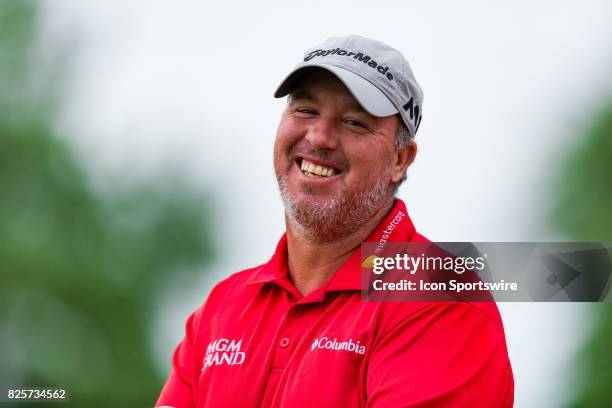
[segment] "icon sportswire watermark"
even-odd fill
[[[612,302],[612,243],[592,242],[533,243],[521,242],[388,242],[384,243],[366,242],[361,246],[362,286],[362,298],[366,301],[463,301],[608,302]]]

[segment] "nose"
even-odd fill
[[[305,139],[309,142],[313,149],[320,150],[334,150],[338,145],[338,140],[333,121],[324,118],[320,118],[313,123],[309,127],[305,136]]]

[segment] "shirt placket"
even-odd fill
[[[295,348],[299,344],[304,332],[303,323],[306,306],[294,302],[288,309],[285,317],[279,329],[278,334],[273,345],[274,349],[272,368],[269,377],[265,395],[262,406],[267,407],[271,406],[272,402],[277,391],[281,377],[295,352]]]

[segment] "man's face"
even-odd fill
[[[323,241],[336,239],[355,230],[366,222],[375,212],[388,203],[393,194],[394,184],[399,182],[406,166],[399,162],[395,141],[399,123],[397,116],[375,117],[364,111],[346,87],[332,74],[322,70],[312,73],[302,80],[291,96],[278,127],[274,150],[274,161],[275,171],[287,213],[309,236]]]

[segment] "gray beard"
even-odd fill
[[[280,192],[286,214],[296,233],[302,238],[312,242],[330,242],[352,234],[369,221],[380,207],[382,201],[390,189],[391,167],[388,172],[383,175],[376,184],[356,193],[339,192],[326,202],[322,204],[317,203],[309,205],[305,205],[293,199],[288,192],[287,174],[277,178]]]

